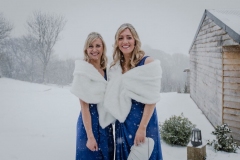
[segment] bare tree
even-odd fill
[[[75,60],[72,59],[62,60],[57,57],[52,57],[54,58],[50,61],[48,69],[49,70],[46,75],[46,80],[47,78],[49,83],[57,84],[62,86],[64,85],[68,85],[72,82],[73,78],[74,64]]]
[[[51,57],[53,53],[53,48],[56,43],[59,39],[59,35],[60,33],[63,29],[66,23],[65,19],[61,16],[48,14],[37,11],[38,12],[34,12],[32,17],[27,21],[28,30],[30,35],[35,38],[37,39],[39,52],[38,57],[41,61],[43,65],[42,78],[43,83],[45,81],[45,77],[47,66]]]
[[[10,25],[10,22],[7,21],[4,17],[2,13],[0,13],[0,41],[1,41],[9,36],[11,31],[13,27],[11,23]]]
[[[0,62],[3,61],[4,57],[3,53],[3,49],[1,45],[4,45],[2,44],[4,40],[5,39],[9,36],[11,31],[13,27],[12,24],[5,19],[2,13],[0,13]],[[1,68],[1,64],[0,66],[0,78],[2,73]]]
[[[39,55],[38,45],[36,44],[38,44],[36,39],[29,35],[27,36],[23,36],[22,41],[22,48],[24,53],[28,58],[28,64],[29,78],[31,82],[36,82],[39,76],[39,73],[41,73],[39,67],[40,69],[41,64],[40,60],[37,57],[37,55]]]
[[[31,81],[31,82],[35,81],[36,77],[38,77],[34,75],[39,75],[39,71],[37,69],[40,65],[41,67],[41,63],[38,62],[40,61],[36,56],[36,55],[38,52],[36,40],[29,36],[21,36],[23,37],[16,38],[12,38],[12,42],[11,49],[12,54],[14,55],[15,61],[14,61],[17,66],[15,69],[15,76],[14,78],[26,81]]]
[[[11,78],[13,78],[14,70],[15,66],[14,68],[15,62],[14,64],[15,59],[14,61],[14,56],[12,50],[12,41],[11,39],[7,39],[2,42],[1,53],[1,57],[0,62],[1,62],[0,64],[1,70],[4,76]]]

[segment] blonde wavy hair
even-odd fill
[[[91,32],[88,36],[85,42],[84,49],[84,60],[88,62],[90,61],[89,56],[88,58],[87,50],[89,47],[93,42],[94,41],[99,38],[100,39],[101,39],[103,46],[103,53],[101,57],[100,64],[100,68],[102,69],[106,69],[107,65],[107,59],[106,52],[107,50],[106,45],[102,37],[99,33],[95,32]]]
[[[118,46],[119,36],[125,29],[129,29],[135,41],[135,45],[134,49],[132,53],[132,55],[129,66],[127,66],[131,69],[135,67],[137,67],[136,66],[145,54],[146,53],[142,50],[141,49],[141,42],[137,33],[135,29],[132,25],[128,23],[123,23],[118,29],[115,35],[115,41],[113,55],[113,62],[111,63],[111,67],[115,65],[119,60],[122,68],[123,70],[123,65],[125,62],[125,60],[123,54],[119,48]]]

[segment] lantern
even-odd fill
[[[202,141],[201,130],[200,130],[196,128],[192,129],[192,131],[191,144],[195,147],[202,145]]]

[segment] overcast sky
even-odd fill
[[[67,21],[66,25],[60,36],[61,38],[54,47],[55,53],[64,58],[78,58],[84,53],[82,53],[84,42],[88,34],[93,31],[99,32],[103,37],[107,45],[107,54],[112,56],[112,45],[114,42],[114,36],[119,26],[123,23],[131,23],[135,28],[139,34],[143,46],[147,45],[154,49],[158,49],[170,54],[175,53],[180,53],[187,54],[196,32],[205,9],[235,9],[240,7],[240,0],[0,0],[0,11],[10,22],[14,24],[14,29],[11,36],[18,37],[27,33],[26,26],[27,19],[32,15],[33,11],[39,10],[43,12],[58,14],[64,16]]]

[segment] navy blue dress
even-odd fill
[[[76,160],[113,160],[114,158],[114,148],[113,133],[112,124],[107,127],[104,129],[102,129],[99,123],[99,117],[97,109],[97,104],[89,104],[89,108],[91,116],[92,128],[93,133],[95,138],[98,145],[99,150],[97,151],[92,151],[86,147],[87,140],[88,140],[86,131],[83,123],[82,116],[82,112],[80,112],[80,113],[77,124],[77,130],[76,151]],[[107,79],[106,74],[106,70],[105,73],[104,78]]]
[[[129,155],[131,146],[135,144],[134,143],[135,135],[140,124],[142,117],[145,105],[145,104],[132,100],[132,104],[130,112],[127,117],[124,123],[120,123],[119,121],[116,121],[115,126],[115,139],[116,147],[115,156],[115,160],[127,160],[128,156]],[[155,108],[152,116],[148,124],[146,131],[146,137],[151,137],[154,141],[154,147],[153,151],[149,160],[162,160],[162,153],[161,149],[160,136],[158,124],[158,119],[157,115],[156,108]],[[145,59],[148,57],[146,56],[139,62],[137,66],[139,66],[144,65]]]

